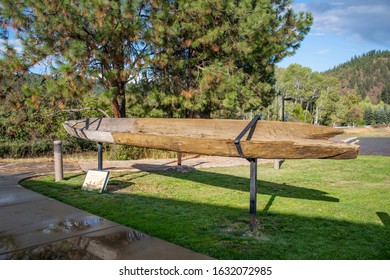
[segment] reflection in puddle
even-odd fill
[[[69,220],[65,221],[61,221],[55,224],[51,224],[41,230],[45,233],[51,233],[68,232],[84,230],[92,226],[94,226],[100,224],[103,220],[102,218],[94,217],[90,218],[87,218],[79,221]]]
[[[89,252],[102,259],[121,259],[121,257],[124,253],[131,245],[133,243],[139,240],[149,238],[149,236],[143,233],[133,230],[123,231],[107,235],[95,237],[89,236],[80,237],[77,242],[79,247],[84,249]]]
[[[127,232],[127,239],[129,243],[136,241],[144,239],[149,238],[149,236],[141,232],[134,230],[132,230]]]
[[[78,247],[75,243],[68,240],[47,244],[36,247],[31,249],[13,251],[17,249],[17,246],[14,241],[11,241],[12,239],[7,240],[11,242],[9,244],[5,244],[5,239],[0,238],[2,244],[1,248],[2,252],[5,249],[11,249],[8,253],[0,254],[0,260],[90,260],[101,259],[84,249]]]
[[[141,232],[127,228],[125,229],[122,227],[118,228],[114,227],[113,229],[92,232],[82,236],[74,237],[64,240],[50,243],[23,250],[18,246],[18,236],[0,236],[0,259],[17,260],[75,260],[118,259],[126,259],[130,254],[132,244],[140,240],[149,238],[149,236]],[[84,220],[82,224],[70,221],[62,222],[44,229],[49,232],[68,231],[90,226],[97,223],[101,222],[102,219],[96,218]]]
[[[0,253],[12,251],[17,249],[17,244],[14,237],[11,235],[2,235],[4,236],[0,236]],[[0,254],[0,260],[4,259],[4,256]]]

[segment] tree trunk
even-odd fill
[[[125,86],[123,85],[121,85],[115,89],[115,92],[111,103],[112,105],[113,112],[114,118],[125,118],[126,116],[126,103]]]
[[[211,111],[207,110],[202,110],[204,111],[186,111],[185,116],[185,118],[199,118],[210,119],[211,117]]]
[[[316,111],[315,124],[318,125],[319,123],[319,108],[320,107],[316,106]]]

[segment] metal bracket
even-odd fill
[[[242,137],[250,130],[250,131],[246,139],[246,140],[250,140],[252,138],[257,122],[262,119],[262,115],[260,114],[258,115],[256,115],[249,123],[239,135],[235,138],[234,143],[237,149],[238,153],[241,158],[246,158],[244,154],[243,153],[242,148],[240,142]]]
[[[252,137],[258,121],[262,119],[262,113],[254,117],[249,123],[235,139],[234,142],[238,153],[241,158],[246,158],[250,163],[250,205],[249,210],[250,214],[249,225],[250,231],[254,231],[257,226],[256,214],[257,196],[257,158],[249,158],[244,156],[240,142],[243,136],[249,131],[248,135],[246,140],[250,140]]]

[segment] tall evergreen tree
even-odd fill
[[[364,114],[364,118],[365,122],[367,125],[371,125],[373,123],[374,119],[374,113],[371,107],[367,107],[365,110]]]
[[[50,68],[49,74],[73,92],[77,92],[79,84],[89,80],[93,84],[98,80],[111,95],[112,110],[115,117],[124,117],[126,113],[126,84],[137,76],[148,48],[143,42],[143,38],[146,24],[147,1],[137,0],[18,0],[2,0],[0,14],[3,30],[7,29],[12,31],[23,44],[23,49],[19,54],[7,42],[2,57],[1,70],[14,73],[25,72],[38,63],[45,62]]]
[[[309,30],[312,23],[312,15],[303,13],[297,14],[289,8],[290,0],[244,0],[240,1],[230,0],[196,0],[192,1],[180,0],[153,0],[151,4],[151,23],[153,27],[151,41],[156,52],[152,59],[149,73],[145,76],[149,82],[154,82],[162,105],[171,117],[175,114],[188,117],[210,117],[212,112],[219,112],[219,117],[241,117],[248,111],[257,110],[262,106],[266,106],[271,102],[274,91],[274,78],[275,64],[285,57],[294,53]]]
[[[380,108],[382,109],[377,109],[374,111],[374,115],[375,123],[380,125],[388,123],[387,122],[387,117],[386,112],[384,108]]]

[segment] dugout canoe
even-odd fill
[[[352,159],[357,157],[359,146],[340,142],[332,141],[333,137],[344,132],[343,130],[324,126],[299,123],[258,120],[252,130],[242,133],[251,121],[247,120],[213,119],[172,119],[150,118],[89,118],[87,119],[66,121],[63,125],[68,134],[79,138],[102,143],[120,144],[132,146],[174,151],[178,152],[216,156],[275,159]],[[244,134],[238,146],[235,141],[240,134]]]

